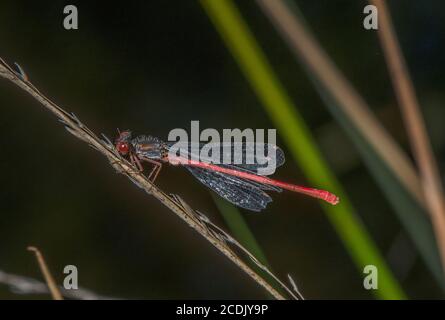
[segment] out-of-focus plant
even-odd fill
[[[294,158],[312,184],[331,191],[340,196],[341,200],[340,205],[334,206],[322,204],[328,218],[342,240],[361,273],[365,265],[372,264],[378,267],[380,282],[379,289],[375,291],[379,297],[390,299],[403,299],[405,295],[399,284],[392,274],[385,261],[374,243],[338,181],[325,162],[303,119],[298,112],[296,107],[288,96],[235,5],[229,0],[201,0],[201,3],[249,82],[278,130]]]

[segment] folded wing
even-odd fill
[[[279,188],[272,186],[260,184],[252,181],[248,181],[241,178],[228,175],[218,172],[208,170],[196,167],[186,166],[186,167],[199,181],[225,199],[237,206],[256,212],[263,210],[272,200],[270,196],[262,190],[267,190],[282,191]]]

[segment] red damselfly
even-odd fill
[[[122,131],[115,141],[115,147],[120,154],[127,157],[139,170],[143,171],[141,161],[150,162],[154,166],[148,176],[154,182],[160,171],[163,163],[184,166],[202,183],[225,199],[239,207],[254,211],[262,211],[272,199],[265,191],[275,191],[279,192],[283,189],[303,194],[326,201],[331,204],[335,205],[340,201],[337,196],[327,191],[292,184],[272,179],[264,175],[258,174],[261,164],[257,162],[250,163],[244,162],[235,164],[224,162],[219,165],[198,157],[192,157],[192,149],[188,148],[184,157],[184,152],[179,155],[172,156],[170,151],[173,144],[164,142],[157,138],[143,135],[133,138],[130,131]],[[224,150],[229,150],[232,155],[237,147],[245,153],[253,152],[253,148],[261,146],[262,147],[273,148],[275,155],[275,167],[281,166],[285,160],[283,151],[278,147],[274,145],[260,144],[249,144],[233,145],[231,149],[222,148],[221,157],[225,157]]]

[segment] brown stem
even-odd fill
[[[40,269],[48,286],[50,292],[54,300],[63,300],[63,297],[47,265],[43,256],[38,248],[31,246],[30,245],[27,249],[32,252],[34,252],[37,261]]]
[[[378,11],[378,34],[390,72],[392,82],[399,104],[416,162],[419,168],[422,187],[427,206],[434,229],[439,250],[442,262],[442,267],[445,272],[445,202],[443,196],[443,188],[440,180],[440,176],[439,172],[425,126],[413,85],[411,80],[395,33],[393,28],[390,14],[385,1],[379,0],[370,0],[370,3],[376,6]]]

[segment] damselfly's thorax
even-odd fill
[[[161,160],[165,159],[168,155],[168,151],[166,143],[159,139],[158,138],[146,135],[141,135],[131,140],[131,143],[134,149],[134,152],[139,156],[145,157],[154,160]]]

